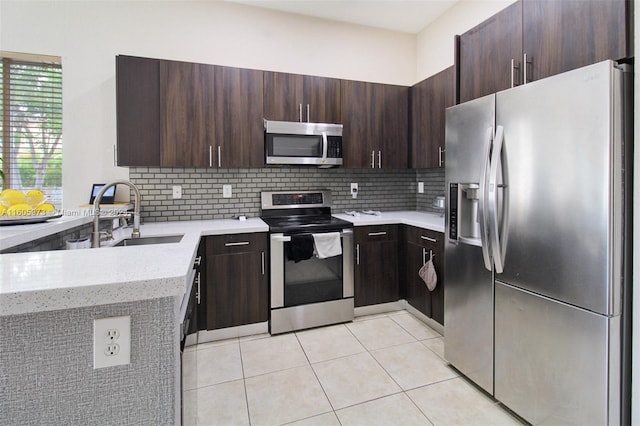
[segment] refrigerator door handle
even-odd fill
[[[489,127],[486,131],[483,161],[481,178],[479,185],[478,210],[478,215],[480,230],[482,252],[485,268],[490,271],[492,271],[492,266],[490,250],[490,246],[487,205],[487,192],[490,163],[491,149],[493,138],[493,127]]]
[[[492,154],[489,177],[488,192],[489,216],[491,247],[496,273],[502,273],[504,269],[508,227],[508,206],[509,202],[508,179],[508,172],[507,161],[505,153],[504,136],[504,128],[497,125]],[[498,173],[499,169],[502,173],[502,184],[498,183]],[[501,204],[498,195],[499,189],[502,189],[502,201]]]

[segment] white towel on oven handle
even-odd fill
[[[327,233],[313,234],[315,251],[316,256],[321,259],[341,255],[342,253],[342,248],[340,239],[340,232],[329,232]]]

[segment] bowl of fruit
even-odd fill
[[[53,218],[62,217],[53,204],[47,202],[45,194],[40,190],[36,189],[25,192],[13,189],[6,189],[0,193],[0,225],[18,224],[43,222]]]

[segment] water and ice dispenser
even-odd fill
[[[480,228],[478,212],[479,200],[479,183],[450,183],[450,191],[449,198],[450,202],[449,213],[449,239],[455,241],[467,239],[480,240]]]

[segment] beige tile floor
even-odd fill
[[[355,322],[275,336],[261,335],[202,344],[186,349],[183,357],[184,425],[436,425],[516,425],[521,424],[498,404],[463,378],[443,360],[443,337],[406,311],[357,318]]]

